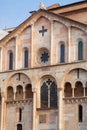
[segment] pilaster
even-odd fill
[[[51,52],[50,56],[51,60],[50,58],[51,64],[52,66],[53,62],[53,52],[54,54],[53,47],[53,21],[51,21],[51,49],[50,54]]]
[[[68,30],[68,57],[67,58],[69,63],[71,60],[71,27],[69,25]]]
[[[1,93],[2,100],[1,107],[1,130],[5,130],[6,123],[5,125],[6,121],[5,123],[6,117],[5,119],[6,115],[6,105],[5,100],[4,93]]]
[[[58,105],[59,111],[58,115],[59,119],[59,125],[58,130],[64,130],[64,126],[63,115],[63,101],[62,92],[62,88],[58,88]]]
[[[19,38],[17,34],[16,39],[16,47],[15,52],[16,50],[15,55],[16,53],[15,60],[15,68],[17,71],[18,67],[18,46]]]
[[[33,130],[36,130],[36,92],[37,91],[33,90]]]
[[[31,69],[33,66],[33,58],[34,56],[33,51],[34,45],[33,45],[34,33],[34,24],[31,24]]]

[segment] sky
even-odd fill
[[[83,1],[81,0],[0,0],[0,29],[2,29],[16,27],[24,21],[30,16],[30,13],[29,12],[34,10],[38,10],[39,8],[40,2],[43,2],[44,3],[46,7],[51,6],[53,4],[59,3],[61,6],[73,3],[80,1]]]

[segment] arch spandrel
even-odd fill
[[[13,74],[9,77],[8,78],[7,82],[6,82],[4,91],[6,91],[6,90],[8,86],[12,86],[15,92],[16,88],[16,86],[21,85],[24,87],[28,84],[31,84],[31,79],[25,74],[20,72],[18,73]],[[23,89],[24,89],[24,88],[23,87]]]

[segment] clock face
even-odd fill
[[[48,52],[44,51],[45,52],[41,53],[41,58],[40,56],[41,62],[45,63],[48,62],[49,58]]]

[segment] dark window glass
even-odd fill
[[[28,50],[25,50],[24,53],[24,67],[27,68],[28,66]]]
[[[41,62],[45,62],[44,63],[48,62],[49,58],[49,57],[48,53],[44,51],[43,54],[42,52],[40,59],[41,57]]]
[[[22,130],[22,124],[17,124],[17,130]]]
[[[83,58],[83,44],[81,40],[78,44],[78,60],[82,60]]]
[[[19,122],[21,122],[22,118],[22,110],[23,109],[19,108]]]
[[[9,70],[12,70],[13,68],[13,53],[11,51],[9,54]]]
[[[57,108],[57,87],[55,83],[55,82],[50,79],[47,79],[43,84],[41,88],[41,107],[44,108]]]
[[[83,120],[83,107],[80,105],[79,104],[78,110],[78,114],[79,122],[82,122]]]
[[[55,82],[52,82],[51,86],[50,87],[50,107],[52,108],[56,108],[57,106],[57,88]]]
[[[44,82],[41,88],[41,107],[43,108],[47,108],[48,106],[48,87],[45,82]]]
[[[61,44],[60,49],[60,62],[65,62],[65,45],[63,44]]]

